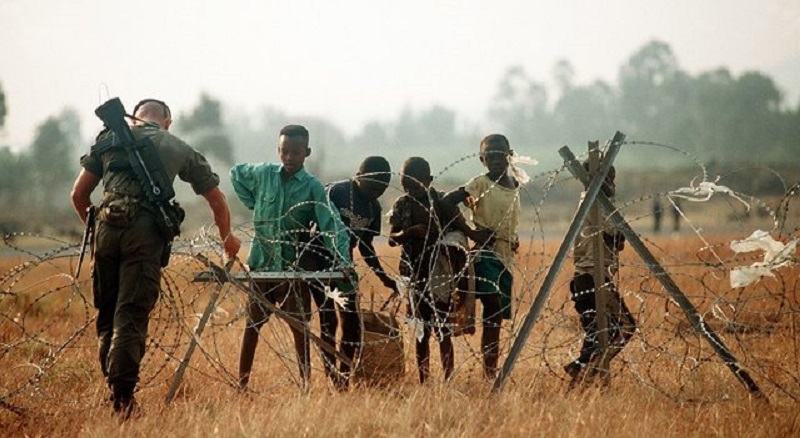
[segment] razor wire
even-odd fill
[[[718,176],[692,156],[676,147],[652,142],[627,142],[621,154],[654,149],[681,157],[696,169],[693,179],[670,181],[671,189],[646,192],[626,185],[626,170],[617,171],[618,196],[614,204],[689,299],[770,398],[800,399],[800,342],[797,331],[800,304],[796,244],[799,238],[798,183],[770,169],[760,169],[779,181],[785,193],[765,199],[728,188],[727,181],[755,171],[747,168]],[[103,385],[98,365],[92,290],[89,269],[76,279],[73,275],[79,244],[51,236],[21,232],[4,235],[0,255],[0,364],[7,372],[0,375],[0,407],[18,415],[67,406],[81,410],[91,407]],[[247,282],[195,281],[196,273],[209,270],[199,256],[221,261],[221,244],[206,227],[184,240],[176,241],[171,262],[162,272],[160,299],[151,315],[147,345],[137,391],[166,391],[186,350],[213,288],[219,288],[219,298],[189,364],[188,389],[196,391],[213,384],[239,391],[238,354],[251,294],[263,293]],[[620,265],[613,282],[638,323],[635,335],[611,364],[612,381],[640,386],[675,400],[723,401],[741,388],[640,259],[628,247],[620,254]],[[512,270],[514,285],[512,319],[503,321],[500,350],[503,359],[544,277],[571,214],[576,209],[581,186],[562,167],[536,173],[519,193],[523,205],[519,232],[521,245]],[[567,290],[573,269],[568,261],[509,382],[509,388],[541,379],[570,380],[561,367],[578,356],[583,334]],[[262,327],[249,392],[268,395],[303,387],[290,330],[284,320],[274,317]],[[393,384],[416,385],[413,342],[418,327],[426,324],[441,327],[451,324],[447,317],[422,322],[406,311],[410,292],[394,300],[387,311],[376,310],[391,295],[360,261],[356,267],[361,280],[357,291],[361,310],[399,320],[404,329],[395,334],[405,349],[406,373]],[[455,337],[455,378],[485,383],[481,370],[481,307],[474,314],[474,334]],[[683,232],[652,231],[652,205],[657,199],[680,220]],[[378,258],[387,274],[399,276],[400,252],[384,245],[389,225],[383,226]],[[766,246],[780,244],[787,253],[771,260],[765,251],[736,252],[730,243],[746,241],[750,237]],[[429,285],[465,277],[479,281],[465,266],[440,278],[433,275],[418,296],[432,305],[436,299]],[[291,236],[262,242],[266,245],[288,245],[321,258],[331,257],[327,250]],[[312,388],[329,387],[322,355],[312,357]],[[97,390],[64,398],[63,387],[86,381]],[[733,287],[730,275],[750,267],[757,270],[746,285]],[[246,242],[259,241],[253,222],[239,225],[235,231]],[[436,174],[433,187],[456,167],[476,157],[472,154],[455,161]],[[398,184],[392,184],[384,197],[386,206],[404,191]],[[319,310],[314,304],[308,330],[319,335]],[[430,368],[435,379],[440,373],[435,352]],[[299,324],[306,324],[301,316],[286,313]],[[436,252],[432,265],[447,252]],[[342,307],[336,303],[341,327]],[[241,260],[234,269],[246,270]]]

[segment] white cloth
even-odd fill
[[[756,262],[748,266],[738,267],[731,270],[730,279],[731,287],[743,287],[752,284],[764,276],[774,277],[773,271],[793,263],[793,257],[799,239],[793,239],[787,245],[775,240],[767,231],[757,230],[746,239],[730,242],[731,249],[737,253],[757,251],[764,251],[764,261]]]

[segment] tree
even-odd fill
[[[385,126],[381,123],[377,121],[370,121],[365,124],[362,129],[361,132],[354,136],[352,140],[353,145],[357,148],[369,151],[374,151],[386,148],[389,143],[389,134]]]
[[[552,126],[552,121],[547,109],[548,94],[545,86],[529,77],[522,66],[512,66],[506,72],[498,85],[498,89],[489,110],[490,118],[502,127],[503,132],[511,139],[512,145],[516,139],[530,142],[536,139],[535,144],[547,144],[554,140]]]
[[[197,105],[188,115],[181,115],[180,122],[176,124],[177,131],[186,135],[189,143],[199,151],[211,157],[215,157],[223,163],[229,165],[234,163],[233,145],[227,132],[223,119],[221,102],[203,92]]]
[[[575,70],[571,63],[565,59],[560,59],[553,68],[553,77],[559,92],[562,97],[566,93],[574,86]]]
[[[2,85],[0,82],[0,128],[2,128],[3,127],[5,122],[5,118],[7,114],[7,110],[5,94],[2,87]]]
[[[587,141],[607,138],[617,129],[616,100],[613,90],[609,84],[601,81],[585,86],[567,87],[553,109],[554,128],[558,129],[559,135],[566,144],[582,144]]]
[[[45,208],[55,207],[66,203],[68,196],[66,191],[74,177],[74,153],[80,143],[80,120],[76,111],[72,109],[65,109],[57,116],[52,116],[48,118],[37,128],[34,140],[30,148],[30,163],[34,176],[34,180],[39,192],[39,196]]]
[[[648,133],[652,135],[658,133],[658,127],[663,126],[664,104],[664,88],[675,76],[679,71],[678,62],[669,45],[660,41],[651,41],[634,53],[620,69],[620,114],[631,128],[632,134]]]
[[[32,173],[30,170],[30,160],[21,154],[17,154],[6,147],[0,149],[0,205],[4,211],[8,212],[17,209],[29,199],[30,189],[32,185]]]

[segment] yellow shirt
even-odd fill
[[[495,232],[495,242],[491,249],[509,270],[513,266],[514,254],[512,247],[517,240],[520,209],[519,188],[509,188],[501,186],[490,179],[487,175],[483,174],[471,179],[464,187],[471,197],[468,203],[472,213],[472,221],[477,227]]]

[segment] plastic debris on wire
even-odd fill
[[[695,179],[691,179],[689,187],[683,187],[673,191],[669,192],[669,196],[681,198],[693,202],[704,202],[709,200],[716,193],[729,195],[743,204],[749,212],[750,204],[743,199],[732,190],[726,186],[718,185],[719,175],[713,182],[704,180],[695,186]]]
[[[396,281],[398,294],[401,298],[405,297],[411,305],[411,315],[406,318],[405,322],[411,329],[417,341],[421,342],[424,336],[425,322],[415,317],[416,312],[414,308],[414,301],[411,295],[413,292],[410,278],[405,276],[397,276]]]
[[[538,160],[527,156],[522,156],[512,152],[508,159],[512,173],[515,178],[521,185],[525,185],[530,182],[530,178],[526,171],[518,166],[523,165],[529,165],[533,166],[538,164]]]
[[[342,292],[338,290],[338,288],[331,289],[327,284],[325,287],[325,296],[331,299],[342,309],[344,309],[348,302],[348,298],[342,295]]]
[[[762,276],[774,277],[773,271],[793,263],[793,257],[798,241],[797,237],[786,244],[775,240],[767,231],[757,230],[746,239],[730,242],[731,249],[737,253],[757,251],[764,251],[764,260],[747,266],[733,268],[730,273],[730,279],[731,287],[743,287],[758,281]]]

